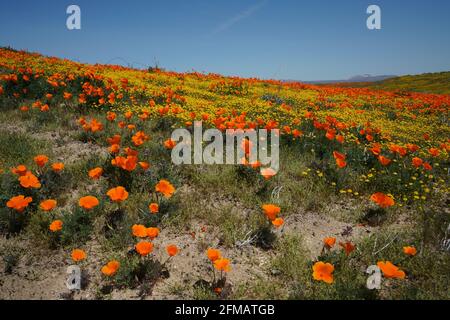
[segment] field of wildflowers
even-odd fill
[[[1,298],[117,298],[262,299],[450,299],[450,213],[448,209],[450,133],[449,118],[450,96],[446,95],[309,85],[268,80],[232,78],[214,74],[168,72],[157,68],[140,70],[110,65],[91,65],[4,48],[0,52],[0,176]],[[193,121],[202,121],[205,128],[244,130],[275,129],[280,137],[280,169],[277,174],[261,169],[258,162],[232,166],[172,165],[171,151],[177,142],[170,139],[172,130],[179,128],[193,129]],[[67,269],[72,264],[81,268],[81,289],[66,289]],[[381,273],[381,282],[377,288],[367,288],[371,275],[365,271],[375,265]]]

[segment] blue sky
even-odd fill
[[[177,71],[188,71],[192,70],[250,77],[304,80],[321,80],[344,79],[361,74],[412,74],[450,70],[450,0],[341,0],[311,0],[307,1],[295,0],[160,0],[134,1],[78,0],[4,1],[0,2],[0,45],[40,52],[47,55],[62,57],[84,62],[95,63],[131,64],[138,68],[154,65],[155,61],[164,68]],[[81,6],[82,29],[70,31],[66,27],[66,7],[72,3]],[[368,30],[366,26],[366,9],[371,4],[380,5],[382,12],[382,30]]]

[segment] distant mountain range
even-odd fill
[[[397,77],[396,75],[380,75],[374,76],[366,74],[367,75],[357,75],[345,80],[327,80],[305,81],[300,81],[300,82],[312,84],[317,84],[336,83],[343,83],[364,82],[375,82]],[[287,82],[294,82],[296,81],[291,80],[287,80]]]

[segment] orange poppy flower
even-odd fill
[[[49,229],[50,231],[55,232],[62,230],[63,222],[60,220],[55,220],[50,224]]]
[[[277,218],[271,221],[274,226],[278,228],[278,227],[282,226],[284,222],[283,218],[279,217],[281,218]]]
[[[221,271],[228,272],[232,269],[230,267],[230,263],[229,259],[224,258],[220,258],[215,260],[214,261],[214,266],[217,270]]]
[[[26,166],[24,165],[19,165],[15,168],[13,168],[11,169],[12,173],[16,174],[20,176],[24,176],[28,171]]]
[[[57,205],[57,201],[52,199],[47,199],[49,200],[42,201],[40,204],[40,208],[44,211],[49,211],[53,210],[56,206]]]
[[[64,164],[60,162],[52,164],[52,170],[55,172],[61,172],[64,168]]]
[[[103,173],[103,169],[99,167],[89,170],[88,174],[90,178],[95,180],[100,178]]]
[[[19,212],[23,212],[26,207],[32,202],[32,198],[30,197],[26,197],[22,195],[17,196],[13,197],[7,202],[7,207],[8,207],[15,210]]]
[[[340,135],[338,135],[337,134],[336,139],[339,143],[343,143],[345,139],[344,136]]]
[[[432,155],[434,157],[438,157],[440,154],[440,150],[436,148],[430,148],[428,151],[430,155]]]
[[[120,264],[118,261],[114,260],[110,261],[106,264],[106,265],[102,267],[101,272],[106,276],[113,276],[118,270],[120,266]]]
[[[384,277],[389,278],[395,278],[402,279],[406,277],[405,272],[401,270],[396,266],[389,261],[383,262],[384,261],[380,261],[376,264],[381,270],[383,273]]]
[[[126,119],[130,119],[132,117],[133,113],[131,111],[127,111],[124,115],[124,116]]]
[[[314,264],[312,270],[313,268],[313,279],[319,281],[323,281],[329,284],[333,283],[334,279],[333,278],[334,267],[332,264],[319,261]]]
[[[136,251],[142,256],[146,256],[153,251],[153,244],[149,242],[145,241],[142,241],[135,245],[135,247]]]
[[[276,173],[272,168],[262,168],[260,171],[261,175],[263,176],[265,180],[268,180],[277,174]]]
[[[409,151],[412,152],[417,152],[415,151],[419,150],[419,146],[418,146],[414,144],[408,144],[406,145]]]
[[[155,187],[155,191],[158,192],[162,193],[166,198],[170,198],[173,194],[175,192],[175,188],[174,187],[169,181],[165,180],[160,180],[156,186]]]
[[[356,246],[350,242],[349,241],[345,242],[346,243],[340,242],[339,244],[344,250],[347,256],[352,252],[355,250]]]
[[[169,149],[173,149],[176,145],[176,142],[175,141],[171,139],[166,139],[168,140],[164,141],[164,144],[165,148]]]
[[[121,136],[117,134],[110,138],[107,138],[107,142],[111,145],[118,144],[116,145],[120,145],[121,140]]]
[[[120,149],[120,145],[118,144],[112,144],[109,149],[109,152],[113,154],[118,153],[119,153]]]
[[[147,237],[147,228],[143,225],[136,225],[136,224],[132,226],[132,231],[133,235],[140,238],[144,238]]]
[[[213,262],[221,258],[221,254],[219,250],[211,248],[210,247],[207,251],[207,256],[209,260]]]
[[[29,171],[24,175],[19,177],[19,181],[21,186],[25,188],[39,188],[41,187],[41,183],[39,182],[38,178]]]
[[[388,158],[380,155],[378,158],[379,162],[384,166],[386,166],[390,164],[391,162],[392,161]]]
[[[148,237],[152,240],[158,236],[159,234],[159,229],[155,227],[150,227],[146,229],[146,233]]]
[[[148,170],[150,166],[151,165],[147,162],[138,162],[138,163],[141,167],[143,170]]]
[[[411,256],[415,256],[417,253],[417,251],[415,247],[411,246],[405,246],[407,247],[403,247],[403,252],[407,255]]]
[[[336,151],[333,151],[333,156],[335,159],[339,159],[344,160],[346,159],[346,156],[343,154]]]
[[[107,118],[108,121],[114,121],[116,118],[116,114],[113,112],[108,111],[107,114],[106,118]]]
[[[34,160],[36,164],[40,167],[46,166],[45,165],[48,161],[49,160],[47,156],[43,155],[39,155],[35,157],[34,156]]]
[[[135,146],[139,146],[143,144],[145,141],[149,140],[149,136],[144,133],[145,132],[139,131],[132,137],[132,142],[133,142]]]
[[[417,157],[414,157],[412,160],[412,162],[413,166],[417,168],[422,166],[423,164],[423,160]]]
[[[85,259],[86,259],[86,255],[85,251],[84,251],[80,249],[74,249],[71,254],[72,260],[76,262],[81,261]]]
[[[335,245],[336,239],[337,238],[332,237],[328,237],[323,240],[324,244],[327,248],[331,248]]]
[[[121,202],[127,199],[129,194],[124,187],[120,186],[118,186],[118,187],[110,189],[107,193],[107,194],[113,202]]]
[[[432,166],[427,162],[424,162],[423,166],[425,170],[429,170],[428,171],[432,170]]]
[[[333,154],[334,157],[337,165],[339,168],[343,168],[346,167],[347,164],[345,160],[346,158],[346,156],[345,155],[340,153],[336,151],[334,151]]]
[[[72,94],[67,92],[64,92],[63,95],[64,99],[67,100],[71,99],[72,98]]]
[[[149,209],[152,214],[155,214],[159,212],[159,205],[156,203],[152,203],[149,205]]]
[[[127,156],[127,158],[121,157],[117,157],[115,158],[111,161],[112,165],[122,168],[122,169],[130,172],[134,170],[136,168],[137,162],[137,157],[135,156]]]
[[[272,221],[276,219],[281,210],[281,208],[275,205],[271,204],[266,204],[262,206],[262,208],[265,214],[268,218],[268,219]]]
[[[166,250],[169,256],[171,257],[176,255],[179,251],[178,247],[175,245],[168,245],[166,248]]]
[[[86,196],[79,199],[79,206],[85,209],[86,210],[90,210],[99,205],[99,202],[97,198],[93,196]]]
[[[370,200],[376,203],[382,208],[387,208],[393,206],[395,203],[394,199],[383,193],[379,192],[371,195]]]

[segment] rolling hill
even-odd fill
[[[438,73],[428,73],[417,75],[406,75],[375,82],[361,82],[343,83],[337,84],[338,86],[351,87],[366,87],[374,89],[393,91],[412,91],[424,93],[443,94],[450,94],[450,72],[442,72]]]

